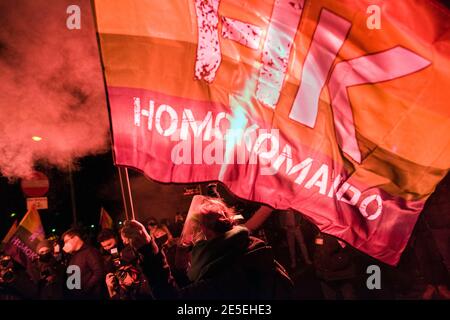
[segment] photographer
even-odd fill
[[[38,296],[37,288],[24,267],[14,261],[11,256],[0,253],[0,300],[11,300],[34,299]]]
[[[55,257],[54,243],[48,240],[42,240],[37,247],[37,252],[39,256],[38,260],[36,262],[39,278],[37,283],[39,295],[39,299],[46,300],[58,300],[63,298],[64,286],[64,280],[65,272],[64,267]]]
[[[104,263],[105,271],[108,273],[114,272],[116,268],[120,263],[120,252],[123,246],[119,241],[115,233],[112,229],[105,228],[101,230],[97,237],[97,241],[101,247],[101,252]]]
[[[138,268],[132,265],[126,265],[119,267],[115,273],[108,273],[106,277],[106,283],[109,295],[112,300],[131,300],[152,299],[151,291],[148,285],[146,278]]]
[[[15,277],[15,273],[12,259],[10,256],[1,254],[0,259],[0,283],[9,283],[13,281]]]
[[[117,257],[119,258],[114,258],[114,272],[109,272],[106,276],[106,284],[110,298],[114,300],[130,300],[151,299],[152,297],[151,291],[146,278],[139,266],[141,261],[140,254],[133,249],[130,245],[126,245]]]

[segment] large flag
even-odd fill
[[[415,0],[380,1],[366,0],[161,0],[95,0],[95,10],[108,93],[116,165],[135,167],[157,181],[187,183],[216,180],[223,181],[236,196],[264,203],[279,209],[292,208],[308,216],[320,229],[389,264],[397,263],[426,200],[446,173],[450,162],[449,114],[450,89],[450,11],[437,1]]]
[[[8,239],[5,239],[4,246],[5,253],[11,256],[16,261],[25,266],[31,261],[38,258],[36,248],[40,241],[45,240],[45,235],[39,214],[34,205],[25,215],[15,230],[10,234]]]
[[[101,209],[100,216],[99,224],[102,230],[103,229],[112,229],[113,227],[113,220],[106,210],[102,207]]]

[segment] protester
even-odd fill
[[[449,274],[444,262],[444,260],[438,249],[431,229],[425,219],[425,216],[421,216],[416,225],[416,229],[414,233],[414,252],[417,258],[418,266],[425,282],[425,287],[421,299],[428,300],[436,298],[450,299],[450,292],[447,286],[449,283]]]
[[[184,225],[184,217],[181,213],[177,212],[173,223],[169,224],[168,227],[173,237],[173,241],[170,242],[162,248],[166,257],[168,263],[172,274],[178,284],[182,286],[187,286],[190,282],[187,273],[190,258],[190,254],[188,248],[179,245],[179,239],[181,235]]]
[[[210,183],[207,185],[207,189],[206,194],[207,196],[212,198],[223,199],[219,192],[218,193],[217,187],[218,189],[218,184],[216,183]]]
[[[97,240],[104,251],[108,252],[112,249],[116,248],[120,245],[119,244],[117,237],[115,233],[112,229],[106,228],[101,230],[97,237]]]
[[[34,299],[38,299],[38,294],[37,287],[30,276],[25,267],[14,261],[12,257],[0,251],[0,300],[13,300]]]
[[[308,265],[312,264],[305,241],[303,235],[301,228],[301,215],[292,210],[287,210],[279,213],[281,227],[285,230],[286,234],[286,238],[288,246],[290,261],[290,266],[291,270],[295,270],[297,266],[297,262],[296,245],[297,245],[301,252],[302,256],[302,260],[304,264]]]
[[[182,230],[184,225],[184,221],[185,219],[183,215],[181,213],[177,212],[174,219],[174,222],[169,224],[169,226],[168,224],[169,230],[174,238],[179,238],[181,235]]]
[[[289,298],[292,290],[292,283],[287,275],[281,267],[274,259],[270,247],[260,240],[249,236],[249,232],[245,227],[233,225],[232,217],[233,213],[222,201],[217,199],[206,198],[197,211],[187,218],[182,237],[182,243],[190,242],[192,246],[191,265],[188,274],[192,284],[186,287],[179,289],[172,276],[163,253],[158,247],[153,237],[146,231],[144,226],[135,220],[126,224],[123,231],[134,247],[138,249],[143,256],[143,271],[147,276],[155,298],[215,299],[266,299]]]
[[[119,262],[118,261],[121,249],[122,249],[122,244],[121,244],[113,230],[108,228],[106,228],[101,230],[97,237],[97,241],[101,247],[101,252],[104,263],[104,268],[107,273],[114,272],[116,266]]]
[[[65,268],[63,264],[57,260],[55,256],[54,243],[49,240],[43,240],[38,244],[36,249],[39,256],[38,260],[34,262],[37,273],[36,283],[39,297],[42,300],[58,300],[63,299],[64,295],[65,275]]]
[[[80,232],[75,229],[70,229],[63,234],[62,238],[64,242],[63,251],[71,255],[68,261],[68,266],[78,266],[80,270],[81,282],[81,288],[79,289],[75,288],[67,291],[68,298],[77,299],[99,299],[103,297],[105,288],[104,283],[105,276],[104,265],[101,255],[95,248],[85,243]]]
[[[344,243],[340,243],[337,239],[319,232],[315,240],[314,265],[316,270],[316,274],[320,281],[324,298],[328,300],[334,300],[339,299],[352,300],[357,298],[354,281],[357,277],[357,268],[354,257],[352,253],[352,249]]]
[[[169,230],[167,226],[160,223],[159,223],[157,219],[153,217],[150,217],[147,221],[147,227],[148,233],[154,237],[157,244],[159,248],[162,248],[163,246],[173,242],[173,237]]]

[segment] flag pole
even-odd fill
[[[70,191],[71,197],[72,217],[72,223],[74,227],[77,226],[77,217],[76,200],[75,189],[73,179],[73,172],[72,168],[73,166],[71,163],[69,166],[69,177]]]
[[[128,168],[125,168],[125,173],[126,177],[127,185],[129,196],[130,205],[132,218],[133,220],[137,219],[135,217],[135,213],[134,209],[133,200],[132,196],[130,183],[128,171]]]
[[[110,134],[111,146],[113,147],[114,145],[113,130],[111,114],[111,109],[109,99],[108,88],[104,72],[104,66],[103,59],[101,51],[101,43],[98,31],[98,25],[96,16],[96,12],[94,0],[90,0],[91,7],[91,11],[95,26],[96,30],[96,37],[98,48],[99,58],[100,62],[100,66],[102,70],[102,76],[104,87],[105,93],[106,103],[108,110],[108,115],[110,126]],[[118,170],[119,174],[122,196],[123,203],[126,217],[127,220],[129,220],[128,207],[126,200],[124,187],[122,173],[122,168],[120,166],[116,166]],[[131,191],[129,191],[129,194],[132,211],[132,216],[134,220],[134,213],[132,201],[131,196]],[[114,148],[112,148],[112,154],[114,163],[116,163],[115,159],[116,159],[115,155]],[[126,168],[125,171],[126,177],[128,181],[128,172]],[[129,187],[129,180],[128,185]]]
[[[117,166],[118,171],[119,175],[121,191],[124,208],[125,212],[126,220],[129,220],[128,207],[125,196],[125,193],[121,169],[123,168]]]

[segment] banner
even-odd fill
[[[9,239],[5,238],[4,247],[5,253],[9,255],[19,263],[25,266],[30,262],[38,258],[36,248],[40,241],[45,240],[45,233],[40,218],[39,214],[34,207],[28,211],[12,234],[8,233]]]
[[[390,1],[350,0],[217,0],[117,1],[95,0],[95,9],[110,108],[115,160],[116,165],[137,168],[153,179],[163,182],[187,183],[220,180],[238,197],[265,203],[277,209],[294,209],[306,215],[324,232],[336,236],[361,251],[389,264],[397,263],[426,200],[448,171],[450,161],[449,110],[447,103],[450,99],[450,14],[447,8],[435,1],[406,0]]]

